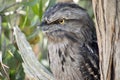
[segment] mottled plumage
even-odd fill
[[[90,18],[85,9],[82,8],[75,4],[71,3],[59,3],[49,8],[44,14],[41,26],[43,31],[47,37],[48,39],[49,44],[48,45],[50,67],[53,73],[56,80],[99,80],[99,65],[98,48],[96,38],[96,34],[92,19]]]

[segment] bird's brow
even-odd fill
[[[46,22],[45,20],[46,24],[50,25],[51,24],[59,24],[59,21],[63,19],[58,19],[54,21],[48,23],[47,20]],[[66,21],[80,21],[80,19],[68,19],[62,18]]]

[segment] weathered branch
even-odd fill
[[[27,41],[25,36],[20,30],[18,27],[14,27],[14,33],[17,44],[20,51],[20,54],[23,60],[23,65],[25,73],[33,78],[35,79],[33,80],[54,80],[53,75],[42,65],[41,65],[35,56],[33,51],[30,45]]]

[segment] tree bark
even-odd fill
[[[92,0],[94,13],[95,17],[95,21],[96,27],[97,36],[99,48],[100,65],[100,68],[101,80],[120,80],[120,1],[118,0]]]

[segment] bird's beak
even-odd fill
[[[40,25],[40,27],[42,27],[47,23],[43,21]]]
[[[48,31],[48,27],[46,23],[46,22],[43,21],[39,26],[39,27],[42,31],[44,33],[50,32]]]

